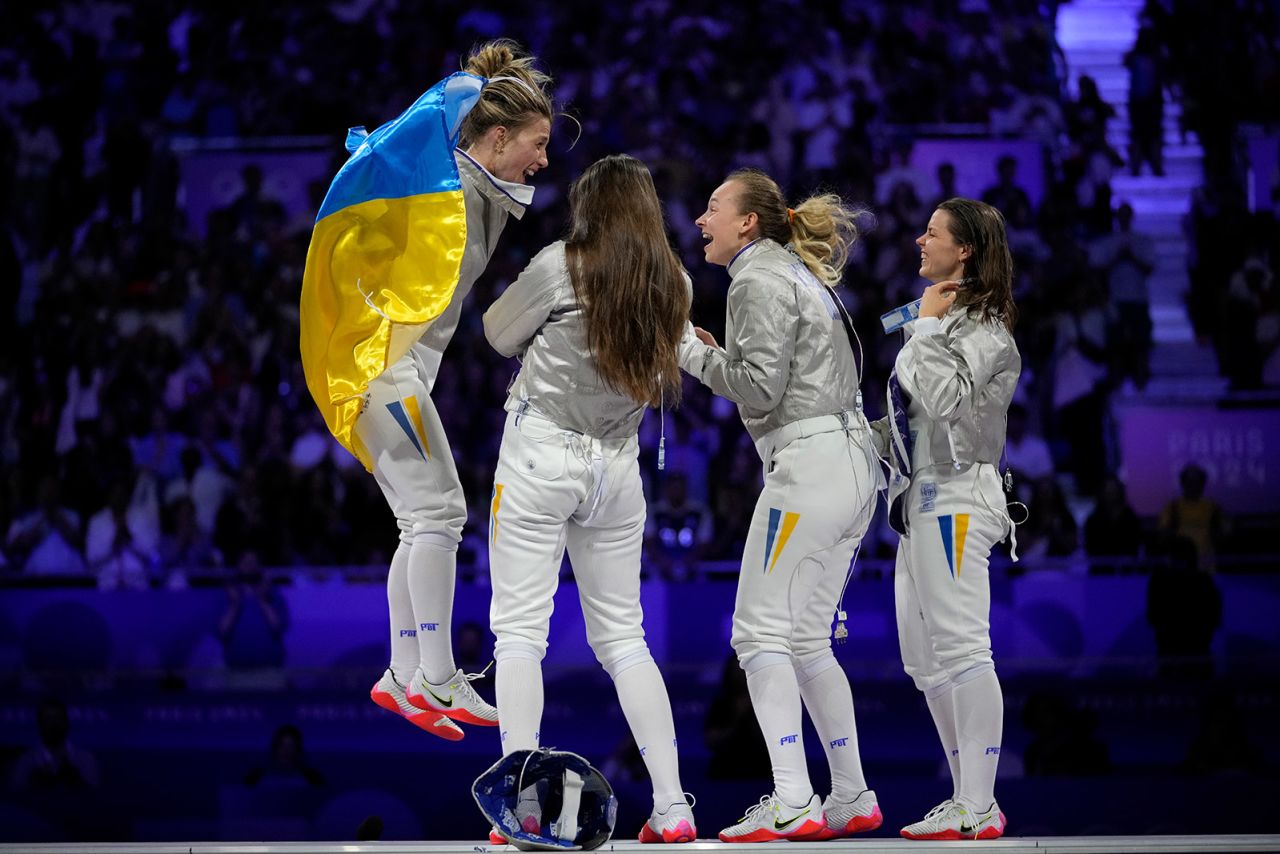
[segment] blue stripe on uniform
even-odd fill
[[[401,402],[397,400],[391,403],[386,404],[386,407],[409,438],[420,455],[425,460],[426,456],[416,434],[408,415]]]
[[[955,569],[953,551],[953,520],[951,515],[938,515],[937,520],[939,524],[943,547],[951,574],[954,580],[955,574]]]
[[[774,542],[782,515],[781,510],[776,508],[770,508],[770,513],[767,534],[766,548],[764,552],[764,564],[763,568],[767,573],[769,564],[769,559],[773,549]]]

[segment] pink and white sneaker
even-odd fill
[[[874,790],[864,790],[853,801],[843,802],[828,797],[823,806],[825,825],[815,833],[806,837],[807,841],[821,841],[847,837],[857,833],[866,832],[879,828],[884,821]]]
[[[695,841],[697,836],[696,827],[690,803],[684,802],[670,804],[664,812],[655,808],[650,817],[642,827],[638,836],[639,841],[646,844],[659,843],[685,843]]]
[[[921,821],[908,825],[899,832],[902,837],[915,840],[996,839],[1003,836],[1007,823],[1006,817],[994,801],[983,813],[971,810],[958,801],[948,800],[934,808]]]
[[[440,712],[420,709],[409,703],[406,698],[405,689],[396,680],[389,668],[370,691],[371,698],[377,705],[402,717],[427,732],[450,741],[457,741],[465,737],[462,729]]]

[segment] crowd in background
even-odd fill
[[[1027,0],[769,4],[722,13],[710,2],[439,4],[390,0],[216,6],[169,0],[137,13],[128,4],[89,0],[13,10],[0,60],[0,333],[0,576],[92,576],[103,588],[177,585],[217,566],[253,576],[264,566],[386,565],[397,531],[373,480],[330,439],[304,385],[298,357],[298,295],[311,225],[264,192],[261,172],[246,168],[239,197],[198,225],[189,221],[180,190],[176,137],[330,135],[337,169],[347,125],[385,123],[459,62],[461,51],[484,39],[515,34],[555,77],[555,97],[580,124],[561,119],[530,216],[510,227],[458,328],[433,393],[459,465],[471,515],[459,562],[465,575],[484,577],[487,506],[512,364],[489,349],[479,324],[483,310],[537,250],[564,231],[567,182],[601,155],[627,150],[652,168],[675,244],[694,280],[693,319],[722,339],[727,277],[704,262],[695,219],[709,192],[732,167],[761,166],[795,198],[821,187],[867,210],[842,292],[864,345],[864,395],[873,418],[899,342],[880,332],[879,314],[919,295],[917,237],[937,202],[955,194],[955,164],[925,174],[909,166],[911,143],[922,127],[977,127],[976,134],[1038,139],[1044,152],[1044,195],[1035,205],[1007,159],[987,177],[983,198],[1005,212],[1014,253],[1023,379],[1010,421],[1010,458],[1031,518],[1019,534],[1025,558],[1147,554],[1153,542],[1125,500],[1111,428],[1110,397],[1118,390],[1141,392],[1148,379],[1151,332],[1144,287],[1156,251],[1110,188],[1111,172],[1151,152],[1113,152],[1105,138],[1111,109],[1087,79],[1069,97],[1048,5]],[[1257,387],[1280,335],[1274,286],[1277,194],[1269,212],[1249,214],[1233,168],[1232,139],[1206,138],[1205,126],[1276,117],[1249,111],[1275,107],[1274,8],[1256,0],[1235,4],[1251,25],[1214,43],[1230,63],[1195,62],[1194,16],[1147,11],[1158,38],[1157,90],[1181,96],[1187,123],[1214,151],[1190,218],[1192,322],[1217,345],[1224,372],[1241,388]],[[760,464],[732,406],[687,382],[681,406],[666,419],[666,471],[657,470],[657,415],[646,419],[640,441],[650,506],[649,567],[679,579],[701,563],[740,556]],[[1196,541],[1202,567],[1230,528],[1192,471],[1178,501],[1200,502],[1145,526]],[[1245,81],[1257,99],[1208,97],[1224,79]],[[1251,337],[1224,324],[1242,310],[1258,322]],[[864,555],[890,554],[889,536],[877,533]]]

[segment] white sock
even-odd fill
[[[956,685],[952,693],[954,700],[961,772],[960,800],[967,806],[979,812],[987,810],[994,801],[994,786],[1002,737],[1003,717],[1003,698],[1000,684],[994,670],[987,670],[974,679]]]
[[[959,797],[962,779],[956,720],[956,714],[953,695],[954,685],[948,681],[944,690],[935,695],[925,694],[926,701],[943,747],[950,770],[953,783],[952,799]]]
[[[814,794],[807,770],[801,726],[801,698],[795,672],[788,657],[778,655],[780,661],[747,673],[747,683],[754,710],[768,749],[773,772],[775,792],[784,803],[793,807],[804,807]]]
[[[419,663],[419,649],[416,637],[416,626],[407,578],[410,551],[410,547],[402,541],[393,555],[387,579],[387,596],[389,611],[390,645],[391,655],[389,667],[395,679],[402,685],[408,685]]]
[[[685,803],[678,768],[678,755],[672,711],[664,680],[656,664],[650,659],[629,667],[614,677],[615,686],[622,709],[650,776],[653,789],[655,809],[666,810],[672,803]]]
[[[811,676],[798,674],[800,695],[823,745],[831,771],[831,798],[842,802],[852,801],[867,787],[861,764],[853,700],[847,676],[841,667],[832,659],[821,671]]]
[[[447,682],[456,672],[451,643],[451,619],[453,606],[456,565],[456,549],[446,549],[430,543],[416,542],[412,545],[408,563],[408,583],[417,630],[420,665],[427,680],[438,685]]]
[[[496,703],[499,715],[501,747],[504,755],[523,749],[531,750],[539,747],[540,724],[544,706],[544,695],[541,662],[530,658],[505,657],[498,660],[496,666]]]

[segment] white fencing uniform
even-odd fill
[[[543,707],[541,667],[563,555],[568,548],[590,645],[599,661],[614,680],[620,703],[652,779],[656,809],[685,803],[679,780],[674,724],[666,687],[645,641],[640,600],[640,573],[646,506],[639,470],[637,433],[645,406],[608,388],[599,377],[587,345],[587,328],[566,268],[564,243],[558,241],[542,251],[484,315],[485,335],[499,353],[522,356],[522,369],[512,384],[492,496],[489,539],[489,559],[492,587],[490,622],[496,639],[497,697],[503,752],[537,748]]]
[[[454,154],[459,170],[467,220],[467,240],[458,283],[450,304],[408,353],[371,381],[354,430],[373,460],[373,474],[396,517],[401,539],[387,579],[393,676],[405,685],[420,665],[427,680],[439,684],[455,674],[450,637],[457,549],[466,515],[465,498],[450,448],[430,395],[444,351],[457,326],[463,301],[491,258],[509,215],[521,217],[532,195],[532,187],[499,180],[459,150]]]
[[[997,467],[1004,443],[1006,415],[1022,366],[1014,340],[1003,322],[979,320],[962,308],[955,308],[942,319],[920,318],[909,331],[911,336],[896,359],[889,404],[893,409],[895,381],[910,400],[906,412],[909,440],[892,427],[892,416],[876,426],[902,449],[909,444],[910,479],[900,499],[905,522],[895,566],[895,598],[899,640],[905,670],[924,693],[953,773],[953,798],[978,813],[991,808],[1002,733],[1002,696],[992,657],[989,626],[990,600],[988,561],[992,546],[1014,533]],[[889,454],[902,468],[902,454]]]
[[[832,623],[854,555],[869,524],[882,479],[869,426],[861,412],[857,371],[851,343],[830,290],[815,278],[796,255],[769,238],[749,243],[731,262],[724,350],[685,339],[680,364],[717,394],[736,402],[765,466],[765,484],[756,505],[743,554],[733,621],[732,644],[747,675],[753,703],[769,748],[777,795],[791,807],[801,807],[814,795],[805,766],[799,714],[802,697],[823,742],[832,767],[833,797],[851,801],[864,788],[849,686],[831,651]],[[810,697],[839,698],[838,714],[811,701]],[[806,686],[837,678],[836,690],[806,691]]]

